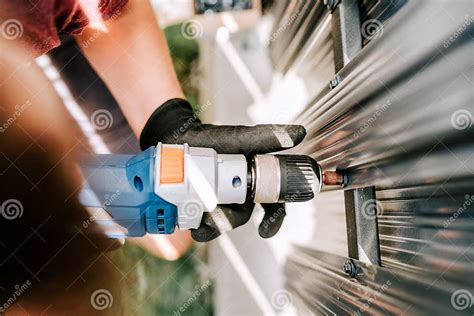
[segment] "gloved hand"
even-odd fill
[[[301,142],[306,134],[304,127],[299,125],[267,125],[245,126],[220,126],[202,123],[194,114],[191,106],[185,99],[170,99],[157,109],[148,120],[140,136],[140,145],[143,150],[155,145],[159,142],[166,144],[180,144],[187,143],[191,146],[213,148],[220,154],[241,154],[250,157],[256,154],[262,154],[274,152],[293,147]],[[204,213],[200,228],[191,231],[193,239],[202,242],[212,240],[224,232],[245,224],[249,219],[255,205],[250,199],[243,204],[235,204],[221,205],[212,213]],[[286,214],[284,202],[274,204],[261,204],[265,211],[264,217],[259,226],[259,235],[265,239],[274,236],[279,229]]]

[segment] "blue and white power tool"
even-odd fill
[[[199,227],[204,212],[211,212],[220,204],[242,204],[250,198],[257,203],[297,202],[310,200],[321,189],[322,181],[321,167],[310,156],[296,155],[257,155],[248,161],[244,155],[218,154],[212,148],[200,148],[183,145],[167,145],[159,143],[156,147],[151,147],[137,155],[128,155],[112,154],[87,156],[81,165],[85,180],[84,186],[80,194],[80,202],[89,209],[92,215],[90,219],[98,224],[109,237],[141,236],[146,233],[159,234],[172,234],[176,226],[180,229],[194,229]]]

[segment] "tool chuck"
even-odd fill
[[[321,191],[322,181],[322,172],[321,168],[317,162],[309,156],[301,155],[256,155],[253,159],[249,173],[249,191],[252,195],[256,203],[300,202],[311,200],[315,194]]]

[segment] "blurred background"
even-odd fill
[[[280,0],[269,1],[247,0],[151,0],[153,7],[166,36],[176,72],[187,97],[203,122],[217,124],[303,124],[308,132],[305,141],[290,152],[312,155],[326,170],[343,171],[347,176],[343,187],[328,187],[311,202],[287,205],[287,216],[279,234],[267,241],[258,237],[257,228],[264,212],[257,206],[249,223],[206,244],[196,244],[178,260],[164,260],[129,242],[109,255],[119,276],[119,294],[114,292],[114,299],[123,298],[135,315],[314,315],[365,314],[472,315],[474,311],[474,141],[473,44],[474,7],[472,1],[359,0]],[[84,58],[80,56],[70,63],[68,56],[81,53],[76,42],[65,38],[63,45],[37,60],[79,126],[81,137],[88,138],[95,152],[133,153],[138,151],[138,144],[119,109],[112,111],[114,126],[104,129],[90,129],[87,125],[98,104],[114,104],[115,100]],[[80,72],[82,81],[73,80]]]

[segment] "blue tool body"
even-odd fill
[[[311,200],[321,189],[322,168],[310,157],[299,155],[254,155],[250,166],[245,155],[235,154],[219,154],[212,148],[191,147],[187,144],[166,144],[158,143],[156,147],[151,147],[136,155],[111,154],[86,156],[81,163],[85,184],[79,196],[81,203],[91,211],[92,215],[89,221],[97,224],[87,232],[94,233],[96,229],[102,234],[112,237],[142,236],[147,233],[156,234],[171,234],[176,229],[199,229],[205,212],[210,213],[216,210],[218,205],[243,204],[251,197],[255,203],[281,203],[285,201],[297,202]]]
[[[112,237],[131,237],[142,236],[146,233],[161,234],[172,234],[177,224],[177,207],[156,195],[154,191],[155,147],[151,147],[137,155],[108,154],[87,156],[81,163],[81,167],[85,180],[85,184],[79,196],[81,204],[87,207],[105,210],[111,218],[107,219],[93,217],[96,223],[104,226],[107,236]],[[106,229],[108,228],[117,227],[117,223],[121,229]]]

